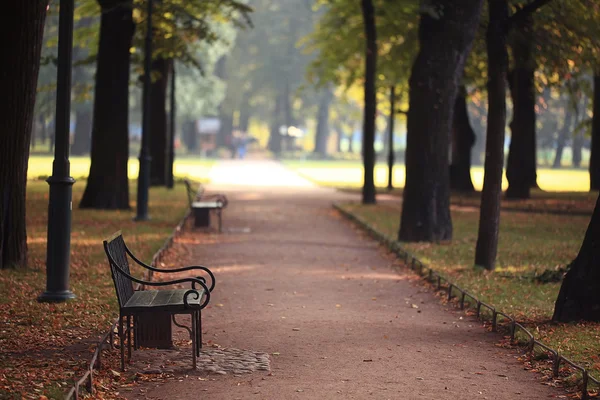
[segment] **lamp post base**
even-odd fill
[[[49,291],[46,291],[40,295],[37,299],[38,302],[55,303],[68,301],[76,298],[75,294],[68,290],[53,292]]]

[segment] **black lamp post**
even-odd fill
[[[388,184],[387,189],[392,191],[393,187],[393,168],[395,160],[394,153],[394,123],[396,111],[395,110],[395,87],[391,85],[390,90],[390,120],[389,124],[388,147]]]
[[[174,184],[174,159],[175,155],[174,148],[175,137],[176,119],[176,103],[175,94],[176,84],[175,65],[175,61],[173,58],[172,63],[171,77],[170,100],[170,130],[169,128],[170,135],[168,147],[167,160],[167,175],[166,184],[167,188],[173,188]]]
[[[47,243],[47,257],[46,264],[47,280],[46,291],[37,298],[39,302],[62,302],[76,297],[69,289],[70,240],[71,230],[72,186],[75,181],[70,175],[69,149],[71,89],[72,48],[73,28],[74,0],[60,0],[58,54],[55,128],[55,157],[53,163],[52,176],[46,179],[50,187],[49,194]]]
[[[150,182],[150,175],[151,157],[149,149],[150,122],[151,88],[152,41],[152,12],[153,0],[147,0],[147,29],[145,41],[145,49],[144,70],[143,93],[142,128],[140,156],[139,157],[139,166],[137,196],[137,214],[134,220],[139,221],[144,221],[149,219],[148,210],[148,198]]]

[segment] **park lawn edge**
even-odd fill
[[[535,319],[520,321],[515,318],[516,322],[521,322],[534,336],[540,342],[556,350],[561,339],[576,337],[579,343],[567,351],[557,351],[563,356],[587,369],[593,378],[597,379],[600,375],[600,356],[589,350],[592,343],[597,345],[599,324],[556,324],[549,321],[540,321]],[[340,214],[376,239],[400,259],[399,251],[406,254],[409,259],[414,258],[419,263],[447,282],[446,286],[439,289],[432,283],[427,280],[427,276],[416,273],[415,269],[411,268],[417,276],[422,279],[422,283],[431,288],[437,296],[444,289],[441,302],[448,303],[448,284],[456,285],[448,275],[441,272],[436,267],[435,259],[427,263],[423,263],[419,257],[419,251],[407,250],[404,245],[380,230],[369,219],[354,212],[349,207],[353,202],[333,203],[333,208],[337,210]],[[568,390],[579,389],[583,377],[578,371],[562,364],[559,373],[559,380],[552,378],[552,361],[546,352],[541,352],[536,348],[532,352],[518,359],[525,363],[525,368],[539,372],[554,382],[553,387],[558,382]],[[515,342],[511,341],[509,336],[505,336],[497,344],[502,347],[514,347],[518,345],[526,346],[528,342],[527,337],[522,333],[515,335]],[[468,302],[464,309],[467,315],[476,315],[473,311],[474,304]],[[463,290],[481,299],[480,294],[461,284]],[[597,394],[598,388],[589,382],[587,392]],[[499,323],[499,332],[504,327],[504,331],[508,332],[508,326],[500,318]],[[491,323],[484,318],[479,321],[491,331]],[[453,297],[452,302],[458,305],[458,299]],[[493,304],[489,304],[498,311],[503,312]],[[553,337],[554,331],[558,331],[557,337]],[[404,263],[405,268],[410,268],[408,264]],[[506,313],[510,316],[514,318],[512,314]],[[367,207],[377,207],[371,205]]]

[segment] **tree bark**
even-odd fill
[[[496,257],[500,222],[500,210],[502,190],[502,175],[504,160],[504,144],[506,120],[506,78],[508,66],[508,57],[506,43],[509,12],[508,0],[488,0],[489,6],[489,21],[486,39],[488,58],[488,117],[484,183],[482,193],[478,234],[475,256],[475,264],[490,270],[494,270]]]
[[[572,111],[571,113],[568,107],[565,110],[566,115],[565,116],[564,122],[558,137],[557,140],[555,157],[553,163],[553,168],[560,168],[561,166],[563,150],[572,128]]]
[[[221,147],[225,146],[232,149],[232,143],[233,121],[233,111],[227,106],[222,105],[219,114],[220,125],[219,130],[217,134],[217,147]]]
[[[108,209],[129,209],[128,161],[129,153],[128,121],[129,95],[130,51],[135,27],[132,18],[132,9],[130,4],[122,0],[99,0],[99,4],[102,10],[95,85],[92,136],[91,167],[87,183],[79,208]]]
[[[422,13],[419,29],[420,50],[413,65],[409,85],[409,111],[407,117],[406,184],[404,189],[401,222],[398,236],[399,240],[409,242],[450,240],[452,236],[452,224],[450,212],[450,196],[448,159],[449,139],[452,125],[454,104],[460,77],[478,26],[481,11],[482,1],[450,0],[431,1],[431,8]]]
[[[185,145],[190,153],[196,152],[198,149],[198,142],[196,132],[195,122],[192,120],[185,120],[182,125],[182,135]]]
[[[337,119],[334,123],[334,124],[333,128],[336,133],[336,150],[337,154],[342,152],[342,148],[343,130],[341,124]]]
[[[562,283],[555,305],[553,320],[561,322],[580,321],[600,321],[600,196],[597,201],[579,253],[571,265]]]
[[[459,192],[470,193],[475,191],[471,177],[471,150],[475,142],[475,133],[471,125],[467,107],[466,88],[462,85],[458,91],[454,105],[454,114],[452,132],[452,161],[450,165],[450,188]]]
[[[515,62],[515,66],[509,77],[511,96],[513,104],[513,118],[510,125],[511,131],[511,139],[507,164],[507,178],[509,185],[505,194],[508,199],[530,199],[530,188],[537,187],[536,156],[536,126],[534,78],[535,68],[535,62],[533,54],[533,15],[528,15],[518,21],[515,26],[514,36],[511,47]]]
[[[376,204],[376,194],[374,180],[375,150],[374,149],[375,131],[376,106],[376,79],[377,57],[377,36],[375,18],[375,10],[372,0],[361,0],[361,4],[366,40],[366,51],[364,94],[365,102],[364,106],[363,129],[363,143],[362,150],[364,174],[364,180],[362,192],[362,204]]]
[[[150,152],[152,160],[150,170],[150,184],[153,186],[166,186],[168,138],[167,129],[167,113],[166,109],[168,80],[170,72],[170,63],[168,59],[160,58],[153,60],[152,71],[157,74],[157,79],[152,81],[150,92],[151,93],[150,106]]]
[[[278,157],[281,152],[281,135],[279,129],[281,123],[280,119],[282,98],[281,94],[276,96],[275,101],[270,127],[270,134],[268,142],[268,149],[274,153]]]
[[[596,73],[594,76],[593,109],[593,113],[591,137],[591,150],[589,170],[590,172],[590,190],[600,190],[600,73]]]
[[[0,90],[3,95],[0,107],[0,269],[27,267],[26,196],[27,173],[30,141],[33,124],[37,83],[46,11],[47,1],[30,0],[9,2],[5,4],[0,21],[0,42],[5,62],[0,83]]]
[[[91,145],[92,114],[92,110],[86,107],[80,107],[76,111],[76,119],[74,137],[73,143],[71,147],[71,155],[84,155],[89,153]]]
[[[317,123],[315,141],[315,146],[313,152],[324,158],[327,154],[327,145],[329,137],[329,111],[333,96],[331,88],[327,87],[324,91],[321,97],[318,108],[317,117]]]
[[[575,168],[580,168],[582,160],[582,151],[584,136],[583,138],[583,133],[580,129],[575,132],[573,137],[572,146],[572,166]]]
[[[240,130],[244,132],[248,132],[251,115],[251,108],[249,103],[251,92],[245,92],[242,98],[241,104],[239,110],[239,119],[238,126]]]

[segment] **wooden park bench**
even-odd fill
[[[194,224],[195,227],[206,227],[210,226],[210,212],[213,211],[216,213],[218,220],[218,228],[219,232],[222,232],[222,210],[227,207],[228,201],[226,196],[222,194],[204,195],[204,188],[201,184],[197,190],[193,190],[191,183],[188,179],[184,179],[188,196],[189,206],[194,214],[195,223]]]
[[[135,348],[139,348],[139,320],[151,321],[158,315],[168,315],[169,329],[171,318],[175,324],[188,330],[192,341],[193,363],[193,368],[196,369],[196,359],[202,346],[201,311],[209,303],[210,293],[215,285],[215,279],[213,273],[207,268],[203,266],[191,266],[168,270],[156,268],[146,264],[135,257],[125,244],[122,234],[118,231],[103,242],[105,251],[108,259],[119,305],[118,333],[121,353],[121,370],[125,370],[124,344],[127,339],[128,351],[128,359],[131,360],[132,332],[134,336]],[[131,273],[128,258],[147,270],[162,273],[175,273],[189,271],[200,271],[210,277],[210,286],[207,286],[205,277],[189,277],[165,281],[152,282],[134,277]],[[146,286],[163,286],[186,283],[191,283],[191,289],[139,290],[134,289],[134,282]],[[191,328],[177,323],[175,315],[190,314]]]

